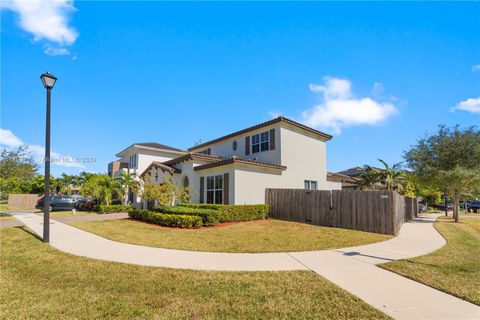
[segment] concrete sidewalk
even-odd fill
[[[375,266],[380,263],[427,254],[443,246],[447,242],[433,227],[433,222],[436,217],[431,215],[404,224],[398,236],[388,241],[363,246],[333,250],[305,252],[247,254],[200,252],[155,248],[115,242],[55,221],[51,221],[51,245],[62,251],[81,256],[104,260],[151,266],[203,270],[240,271],[264,271],[311,270],[340,286],[373,306],[396,319],[480,319],[480,307]],[[15,214],[15,217],[36,233],[41,236],[43,227],[41,217],[31,214]]]

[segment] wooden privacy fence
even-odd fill
[[[9,194],[8,203],[8,208],[11,209],[34,209],[36,204],[36,200],[38,199],[38,195],[36,194]]]
[[[266,189],[266,202],[269,206],[269,214],[270,218],[308,223],[316,225],[343,228],[386,234],[396,235],[399,231],[402,224],[417,215],[417,203],[415,199],[404,197],[393,191],[365,191],[351,190],[315,191],[299,189]]]

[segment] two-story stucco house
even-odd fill
[[[128,162],[129,171],[137,172],[142,179],[161,184],[165,176],[172,177],[178,185],[188,187],[191,202],[198,203],[249,204],[264,203],[266,188],[300,188],[324,190],[341,189],[341,183],[327,181],[326,156],[326,142],[330,140],[331,136],[284,117],[280,117],[189,148],[187,152],[167,146],[150,144],[146,146],[135,144],[116,155],[122,158],[119,162]],[[146,206],[137,202],[139,206]]]

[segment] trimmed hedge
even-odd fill
[[[219,224],[221,220],[221,213],[217,210],[197,208],[192,208],[181,206],[174,207],[162,206],[154,207],[154,211],[159,213],[166,214],[184,215],[191,216],[196,216],[201,217],[204,226],[213,226]]]
[[[221,213],[220,222],[225,222],[248,221],[267,218],[269,210],[269,206],[264,204],[250,205],[233,205],[211,204],[202,204],[182,203],[177,206],[188,208],[217,210]]]
[[[101,214],[107,214],[114,213],[127,212],[133,209],[133,206],[129,205],[97,205],[94,210]]]
[[[200,228],[202,225],[202,218],[198,216],[186,215],[167,214],[154,212],[146,210],[130,210],[128,214],[130,218],[148,222],[164,226],[183,228]]]

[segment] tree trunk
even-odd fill
[[[459,206],[460,198],[459,196],[455,196],[453,200],[454,200],[453,216],[455,220],[455,222],[459,222]]]

